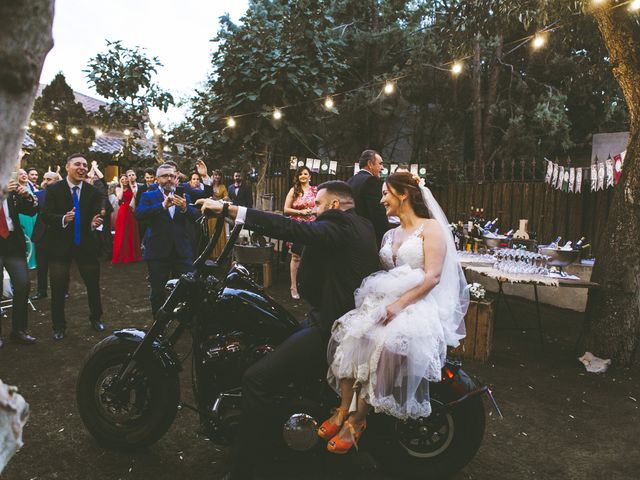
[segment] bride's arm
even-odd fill
[[[427,220],[424,225],[423,234],[424,269],[425,273],[425,279],[421,284],[409,290],[393,303],[386,307],[387,312],[387,316],[383,323],[387,324],[398,314],[408,306],[423,298],[426,295],[439,283],[446,252],[446,247],[441,228],[436,220]]]

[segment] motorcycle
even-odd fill
[[[243,225],[235,225],[221,254],[215,261],[208,259],[223,229],[225,209],[207,245],[193,265],[193,272],[167,282],[168,297],[147,332],[133,327],[117,331],[96,344],[88,353],[82,365],[77,384],[77,402],[79,413],[88,430],[103,447],[129,451],[151,446],[165,434],[174,420],[180,405],[197,411],[206,435],[216,444],[227,445],[232,442],[241,417],[241,379],[246,368],[272,352],[281,342],[301,328],[297,320],[267,294],[253,279],[245,267],[230,261],[230,255]],[[385,469],[403,477],[444,478],[463,468],[475,455],[483,439],[486,419],[482,396],[486,394],[500,413],[488,386],[478,387],[457,361],[448,360],[442,371],[442,382],[429,384],[433,411],[430,417],[404,421],[381,414],[370,414],[367,432],[360,445]],[[273,416],[281,427],[278,442],[287,451],[307,454],[324,447],[317,436],[318,420],[326,417],[339,400],[323,378],[314,378],[302,383],[288,385],[277,400]],[[190,331],[192,354],[192,386],[196,405],[181,404],[179,374],[183,367],[174,347],[186,331]]]

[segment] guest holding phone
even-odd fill
[[[119,179],[119,186],[116,187],[116,195],[119,205],[116,221],[112,260],[112,264],[137,262],[142,260],[141,246],[138,225],[138,223],[134,216],[136,193],[138,186],[127,174],[122,174]]]

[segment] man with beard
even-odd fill
[[[102,207],[102,196],[94,187],[85,181],[88,171],[87,159],[81,154],[75,153],[68,158],[65,166],[67,178],[48,187],[43,212],[44,220],[48,227],[48,243],[56,247],[49,250],[49,265],[51,285],[51,311],[53,326],[53,336],[55,340],[63,340],[66,331],[65,310],[65,296],[68,289],[71,261],[75,262],[87,290],[90,314],[89,321],[94,330],[101,332],[105,330],[105,325],[101,322],[102,310],[99,281],[100,277],[100,267],[98,257],[100,249],[99,239],[95,231],[103,222],[100,212]]]
[[[365,277],[378,270],[379,264],[375,233],[371,223],[356,213],[352,190],[344,181],[330,181],[319,185],[315,203],[316,221],[306,223],[294,221],[286,217],[243,207],[229,206],[229,216],[253,231],[267,236],[301,243],[305,245],[298,273],[299,293],[312,306],[306,326],[287,339],[268,355],[249,367],[244,374],[242,382],[242,421],[238,438],[235,445],[234,462],[231,479],[252,479],[256,457],[264,453],[265,445],[273,444],[276,428],[268,423],[271,418],[269,407],[272,400],[291,381],[325,377],[327,369],[327,346],[333,321],[355,307],[354,293]],[[198,201],[204,214],[220,214],[224,202],[208,199]]]

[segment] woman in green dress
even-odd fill
[[[30,269],[36,269],[37,267],[35,247],[31,239],[33,231],[38,215],[30,216],[19,214],[19,220],[25,235],[26,247],[26,255],[28,267]],[[29,183],[27,172],[23,169],[18,169],[17,174],[17,179],[19,184],[24,187],[35,197],[34,187]]]

